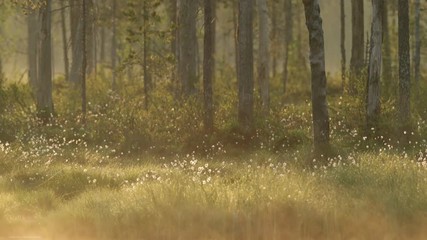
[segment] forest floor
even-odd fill
[[[209,239],[427,239],[427,162],[422,153],[415,156],[388,151],[354,153],[333,158],[321,163],[315,160],[307,160],[303,149],[284,154],[275,154],[259,151],[236,155],[226,153],[208,158],[193,155],[161,157],[153,155],[110,157],[101,153],[84,149],[77,154],[42,157],[33,157],[20,150],[12,150],[6,145],[1,145],[0,160],[0,239]]]

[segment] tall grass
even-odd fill
[[[50,239],[352,239],[424,239],[427,235],[426,225],[427,201],[427,161],[423,158],[385,153],[366,153],[330,159],[328,164],[321,164],[313,160],[310,168],[305,168],[300,164],[301,158],[306,157],[305,153],[293,154],[294,157],[257,152],[236,157],[220,157],[213,159],[200,158],[194,155],[167,159],[152,157],[142,164],[119,158],[100,163],[98,161],[55,163],[48,167],[40,165],[25,171],[25,167],[13,166],[11,171],[3,175],[0,182],[1,195],[0,200],[0,235],[7,236],[34,234]]]

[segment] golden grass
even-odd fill
[[[113,162],[99,164],[89,160],[87,164],[61,163],[27,169],[17,166],[14,170],[0,178],[0,237],[35,235],[48,239],[425,239],[427,235],[427,172],[424,161],[413,161],[409,158],[386,153],[378,154],[365,154],[343,158],[331,159],[327,166],[312,164],[311,168],[302,169],[301,165],[277,155],[259,154],[205,161],[192,156],[169,161],[163,160],[153,164],[154,160],[139,164],[121,164],[119,159]]]

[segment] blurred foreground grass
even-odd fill
[[[213,159],[204,159],[193,155],[169,157],[158,157],[152,156],[107,158],[100,153],[83,152],[85,161],[76,157],[62,161],[49,157],[42,157],[21,161],[19,152],[3,151],[0,155],[2,171],[0,179],[0,237],[27,236],[40,236],[44,239],[427,239],[427,161],[422,154],[410,155],[385,152],[349,154],[345,156],[338,156],[321,165],[315,160],[301,164],[303,153],[276,155],[259,151],[238,156],[218,156]]]

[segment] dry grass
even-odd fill
[[[54,160],[47,166],[44,159],[30,168],[17,164],[0,178],[0,236],[41,236],[45,239],[425,239],[427,235],[427,161],[384,152],[379,153],[363,153],[330,159],[326,166],[313,162],[310,168],[301,167],[299,156],[305,155],[282,156],[265,153],[247,154],[238,158],[225,156],[207,161],[194,156],[178,157],[171,159],[148,157],[141,163],[135,163],[134,159],[108,158],[101,162],[95,160],[103,157],[92,152],[86,162],[79,161],[60,162]],[[11,151],[1,156],[4,163],[16,161],[17,152]]]

